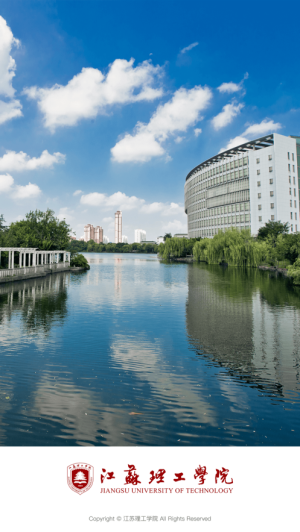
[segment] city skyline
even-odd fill
[[[94,226],[104,227],[110,241],[114,241],[114,219],[112,213],[119,209],[127,215],[122,230],[127,235],[132,235],[136,227],[144,227],[150,240],[161,234],[187,233],[187,219],[184,210],[183,182],[189,170],[223,150],[271,133],[300,135],[297,56],[296,32],[289,31],[290,9],[283,13],[281,19],[265,5],[260,6],[259,15],[241,6],[229,16],[225,5],[220,5],[216,14],[214,7],[193,2],[184,10],[181,2],[173,2],[171,13],[166,2],[161,2],[159,18],[146,0],[137,7],[134,2],[65,2],[37,3],[30,0],[24,3],[2,0],[0,15],[0,63],[1,67],[0,98],[0,190],[3,200],[3,213],[7,224],[24,218],[30,210],[51,208],[60,219],[66,219],[79,240],[84,237],[83,228],[87,219]],[[260,53],[271,40],[274,44],[268,59]],[[214,22],[214,32],[208,25],[199,29],[198,19]],[[172,26],[173,32],[164,32],[166,18]],[[280,31],[281,41],[273,39],[275,31]],[[251,31],[254,24],[257,31],[255,40]],[[98,20],[103,21],[102,30],[98,31]],[[245,13],[247,24],[240,23]],[[236,49],[238,40],[243,44]],[[278,65],[278,57],[284,58]]]

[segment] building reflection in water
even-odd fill
[[[120,297],[121,297],[122,292],[121,287],[122,289],[122,258],[115,256],[114,259],[114,280],[115,296]]]
[[[21,313],[23,326],[30,332],[38,332],[49,333],[53,323],[56,322],[62,324],[67,314],[67,287],[69,283],[69,273],[60,273],[41,278],[0,285],[0,324],[11,320],[13,314]]]
[[[195,264],[188,269],[188,296],[186,306],[186,325],[190,343],[197,349],[199,356],[208,358],[212,363],[228,369],[231,374],[274,394],[284,396],[292,396],[294,392],[300,392],[299,379],[300,345],[299,317],[300,319],[299,297],[292,288],[288,289],[287,281],[273,278],[268,273],[255,270],[245,272],[233,268],[224,270],[218,266],[210,267]]]

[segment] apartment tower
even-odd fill
[[[115,243],[122,243],[122,211],[117,211],[115,214]]]

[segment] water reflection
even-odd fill
[[[67,285],[69,281],[69,277],[67,273],[51,275],[44,278],[40,278],[13,283],[0,285],[0,324],[4,321],[10,321],[14,313],[21,313],[22,319],[22,325],[30,332],[38,332],[40,329],[44,334],[48,334],[54,322],[58,322],[62,325],[67,313]]]
[[[256,270],[243,272],[233,268],[225,270],[219,267],[211,267],[196,265],[188,269],[188,283],[189,289],[186,307],[186,325],[190,341],[202,357],[207,357],[214,363],[228,369],[233,376],[242,378],[249,383],[255,383],[260,389],[281,396],[292,396],[292,392],[299,392],[300,332],[299,328],[300,302],[297,292],[286,281]]]

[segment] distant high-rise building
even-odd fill
[[[137,243],[140,243],[146,241],[146,231],[140,229],[136,229],[135,232],[135,240],[133,240]]]
[[[115,214],[115,243],[122,243],[122,211],[117,211]]]
[[[122,237],[122,242],[128,244],[128,237],[124,235]]]
[[[84,226],[84,241],[87,242],[90,240],[94,240],[94,229],[93,225],[89,224],[88,224]]]
[[[109,243],[109,238],[107,236],[103,236],[103,243],[105,244]]]
[[[87,242],[90,240],[94,240],[97,243],[102,243],[103,241],[103,230],[101,226],[97,226],[94,228],[92,224],[88,224],[84,226],[84,241]]]
[[[94,239],[96,243],[103,243],[103,228],[100,226],[96,226],[94,230]]]

